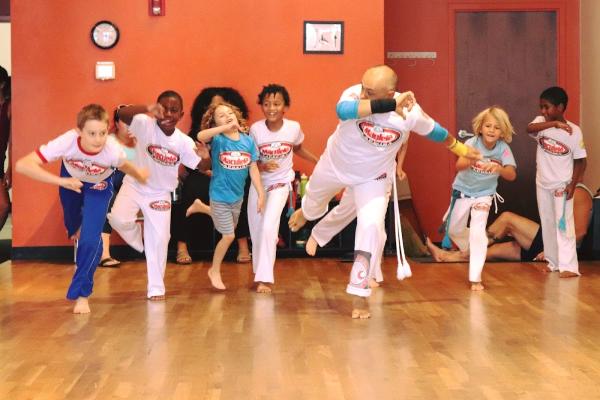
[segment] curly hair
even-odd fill
[[[247,120],[248,118],[248,108],[243,98],[238,91],[230,87],[207,87],[202,90],[195,99],[190,113],[191,117],[191,125],[189,134],[195,136],[201,127],[203,117],[211,103],[213,98],[217,95],[221,97],[228,103],[233,105],[239,109],[243,118]]]
[[[269,84],[263,87],[262,91],[258,95],[258,105],[262,105],[266,97],[270,95],[275,95],[279,92],[282,96],[284,101],[284,105],[290,107],[290,98],[289,94],[287,90],[284,86],[276,84]]]
[[[473,132],[477,135],[481,135],[481,130],[486,116],[490,115],[496,120],[500,127],[501,133],[501,138],[507,143],[511,143],[512,139],[512,135],[514,134],[514,129],[510,121],[508,114],[501,108],[497,106],[493,106],[483,110],[474,118],[472,122]]]
[[[243,116],[239,108],[229,103],[225,102],[218,102],[210,105],[204,115],[203,115],[200,128],[203,130],[217,126],[216,125],[214,119],[214,115],[216,110],[219,106],[223,106],[228,107],[234,112],[237,118],[240,127],[245,133],[249,128],[247,121]]]

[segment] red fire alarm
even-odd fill
[[[149,15],[152,16],[165,16],[165,4],[166,0],[149,0]]]

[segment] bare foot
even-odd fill
[[[318,245],[317,241],[316,241],[312,235],[311,235],[307,241],[305,246],[306,252],[308,255],[313,256],[317,253],[316,252]]]
[[[371,288],[375,288],[380,287],[380,284],[374,279],[376,278],[370,278],[369,281],[369,287]]]
[[[366,298],[357,296],[353,296],[353,302],[352,319],[366,319],[370,318],[370,313],[368,309],[368,304]]]
[[[576,277],[580,276],[576,273],[569,271],[562,271],[559,273],[559,277],[562,278],[566,278]]]
[[[484,287],[481,282],[471,282],[471,290],[474,291],[480,291],[484,290]]]
[[[268,284],[261,282],[259,282],[257,286],[256,292],[259,293],[272,293],[272,289]]]
[[[299,209],[295,211],[289,219],[288,223],[289,227],[292,232],[296,232],[305,225],[307,221],[302,212],[302,209]]]
[[[210,206],[204,203],[199,199],[195,199],[191,206],[187,208],[186,213],[186,217],[188,217],[193,214],[196,213],[202,213],[210,215],[211,211]]]
[[[222,279],[220,273],[220,272],[215,271],[212,267],[210,267],[207,273],[211,283],[214,288],[220,290],[225,290],[226,288],[222,281]]]
[[[73,311],[74,314],[86,314],[91,312],[89,311],[91,311],[89,307],[88,298],[84,297],[78,297],[76,301]]]
[[[431,242],[431,241],[428,236],[426,239],[426,243],[425,243],[432,256],[436,262],[440,262],[444,261],[443,257],[444,251]]]
[[[153,295],[155,296],[150,296],[148,299],[151,301],[163,301],[167,298],[166,297],[165,295]]]

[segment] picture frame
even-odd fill
[[[303,28],[303,54],[344,54],[344,21],[304,21]]]

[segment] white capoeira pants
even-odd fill
[[[347,187],[352,189],[350,198],[356,207],[357,223],[355,238],[355,259],[350,276],[350,281],[346,289],[347,293],[367,298],[371,293],[368,283],[371,269],[375,268],[376,260],[381,248],[385,242],[385,216],[387,209],[388,195],[390,191],[391,183],[389,176],[385,178],[352,185],[348,185],[341,181],[333,171],[327,158],[321,157],[314,170],[307,185],[306,193],[302,200],[302,209],[304,217],[309,220],[314,220],[320,218],[327,212],[329,201],[341,190]]]
[[[320,247],[324,247],[336,235],[355,219],[357,215],[354,199],[353,189],[349,186],[344,192],[338,205],[326,214],[324,218],[319,221],[312,229],[311,235],[316,241]],[[383,254],[384,246],[387,239],[387,235],[384,227],[382,234],[383,241],[380,244],[380,248],[374,255],[373,266],[370,270],[369,278],[373,278],[378,282],[382,282],[383,278],[381,266]]]
[[[558,225],[563,213],[563,189],[558,189],[550,190],[536,186],[538,208],[541,222],[542,233],[544,248],[544,255],[551,270],[568,271],[579,274],[573,211],[573,199],[567,200],[565,206],[566,231],[564,232],[558,229]]]
[[[456,199],[450,218],[448,233],[453,242],[457,245],[460,251],[470,251],[469,268],[469,282],[481,282],[481,276],[486,257],[488,242],[486,227],[490,208],[492,201],[492,196],[484,196],[482,197],[470,198],[466,197]],[[471,219],[469,228],[466,227],[470,216]]]
[[[251,186],[248,198],[248,222],[252,243],[252,258],[253,270],[255,274],[254,282],[265,282],[274,283],[274,267],[276,256],[277,245],[281,214],[289,196],[290,184],[285,185],[271,189],[272,190],[265,189],[265,206],[261,215],[257,211],[258,195],[254,186]]]
[[[139,191],[125,180],[116,198],[108,218],[111,225],[128,244],[139,252],[145,252],[148,278],[147,293],[148,297],[165,295],[164,277],[166,266],[168,246],[170,235],[171,201],[170,192],[150,194]],[[139,210],[143,213],[144,219],[143,238],[141,226],[135,221]]]

